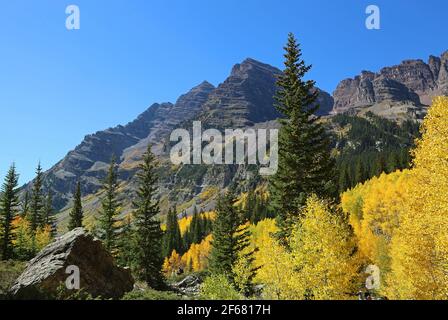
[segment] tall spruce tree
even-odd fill
[[[210,270],[213,274],[220,275],[225,275],[233,284],[235,277],[234,268],[242,252],[244,252],[246,261],[250,264],[253,260],[253,252],[246,252],[246,250],[250,244],[249,232],[247,228],[241,228],[242,222],[240,214],[235,206],[236,198],[234,192],[230,190],[218,200],[215,220],[213,224],[213,233],[212,248],[210,256]],[[253,275],[249,276],[250,280],[254,277],[256,270],[253,270]]]
[[[36,176],[33,182],[30,211],[30,218],[29,216],[31,231],[35,234],[38,228],[42,223],[42,218],[44,206],[43,183],[43,174],[42,167],[39,161],[36,171]]]
[[[166,229],[163,240],[163,256],[166,257],[170,256],[174,249],[177,252],[182,252],[182,242],[180,229],[175,207],[169,210],[167,217]]]
[[[29,213],[30,207],[30,194],[28,190],[26,190],[22,201],[21,204],[20,216],[23,218],[27,218]]]
[[[98,232],[98,237],[102,240],[105,247],[110,253],[116,254],[117,252],[119,224],[118,226],[119,219],[118,219],[120,203],[117,199],[118,180],[116,162],[115,157],[112,157],[107,176],[104,182],[103,187],[105,194],[104,198],[102,200],[102,209],[100,213],[99,224],[97,232]]]
[[[335,181],[334,162],[330,154],[330,142],[323,126],[315,114],[319,107],[316,103],[318,93],[315,89],[315,82],[310,80],[305,81],[304,77],[312,67],[306,65],[302,58],[302,52],[293,34],[289,34],[288,42],[285,48],[285,69],[282,75],[278,78],[277,85],[276,102],[275,106],[284,117],[280,121],[282,125],[279,136],[279,165],[277,173],[270,181],[270,190],[272,198],[272,208],[278,215],[278,225],[280,229],[278,236],[282,243],[286,245],[286,239],[290,236],[292,226],[296,220],[300,218],[300,212],[306,202],[308,196],[315,194],[323,198],[337,197],[337,187]]]
[[[143,157],[143,161],[139,168],[137,175],[138,184],[137,197],[134,205],[136,209],[134,214],[136,233],[138,248],[136,257],[140,278],[146,282],[151,287],[156,289],[164,287],[164,279],[162,273],[163,258],[162,255],[162,239],[163,233],[161,229],[160,222],[157,216],[159,213],[159,201],[155,199],[156,195],[158,178],[156,171],[157,167],[157,163],[149,145],[147,150]]]
[[[16,172],[15,164],[12,164],[8,172],[0,193],[0,228],[1,254],[2,260],[10,260],[13,256],[13,248],[14,232],[13,221],[17,213],[19,203],[18,196],[18,175]]]
[[[81,185],[80,181],[78,181],[76,187],[76,189],[74,195],[74,202],[73,207],[69,215],[70,219],[68,227],[69,231],[79,227],[83,227],[83,213],[82,202]]]
[[[46,226],[46,225],[50,226],[51,230],[51,234],[53,238],[56,234],[56,223],[54,215],[53,198],[52,192],[48,191],[45,201],[44,213],[43,217],[42,226]]]
[[[201,242],[203,237],[202,233],[200,216],[198,213],[197,208],[195,205],[192,218],[189,229],[190,234],[191,244],[197,244]]]
[[[118,249],[117,262],[119,265],[129,267],[134,271],[136,267],[136,250],[138,247],[135,234],[135,229],[133,228],[131,215],[127,215],[124,219],[123,227],[121,228],[119,237],[118,238]]]

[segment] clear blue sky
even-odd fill
[[[448,48],[447,20],[448,4],[447,0],[315,0],[311,1],[289,0],[178,0],[174,1],[148,0],[21,0],[7,1],[3,0],[0,9],[0,179],[14,160],[20,172],[22,184],[32,178],[35,167],[39,159],[47,170],[79,143],[86,134],[130,121],[154,102],[174,101],[179,95],[203,80],[207,80],[216,85],[225,79],[233,65],[249,56],[278,67],[282,67],[282,48],[288,32],[293,31],[302,43],[305,60],[315,66],[309,75],[325,90],[332,92],[341,79],[351,77],[365,69],[375,71],[384,66],[398,63],[405,58],[427,58],[430,53],[438,55]],[[81,30],[68,32],[65,27],[65,7],[70,4],[78,5],[81,12]],[[365,28],[365,9],[370,4],[377,4],[381,10],[381,31],[370,31]]]

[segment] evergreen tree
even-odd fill
[[[27,191],[26,189],[25,194],[23,200],[21,204],[21,208],[20,215],[22,218],[26,218],[28,215],[30,207],[30,197],[28,189]]]
[[[51,227],[51,234],[53,238],[56,234],[56,224],[54,216],[53,199],[53,197],[51,191],[48,191],[45,203],[42,228],[46,225],[47,225]]]
[[[74,197],[74,204],[72,209],[69,215],[70,215],[70,219],[68,227],[69,231],[79,227],[83,227],[83,215],[82,202],[81,197],[82,199],[81,190],[81,185],[80,181],[78,181],[75,192]]]
[[[8,260],[12,258],[13,252],[14,229],[12,223],[17,213],[19,201],[18,200],[18,177],[14,163],[10,168],[5,179],[0,195],[0,226],[1,254],[2,260]]]
[[[98,232],[98,238],[102,240],[105,247],[111,253],[115,254],[117,249],[118,225],[119,219],[117,218],[119,214],[118,209],[119,211],[120,204],[117,199],[117,192],[118,186],[116,162],[115,157],[112,157],[107,176],[104,182],[103,187],[106,196],[102,200],[102,209],[100,213],[99,224],[97,232]]]
[[[44,199],[42,187],[43,187],[43,174],[41,165],[39,162],[36,172],[36,176],[33,183],[31,199],[30,215],[29,220],[30,218],[30,225],[32,233],[36,233],[37,229],[42,223],[42,217],[44,206]]]
[[[358,158],[355,165],[354,172],[354,181],[353,186],[355,186],[359,183],[365,182],[364,181],[364,170],[363,163],[360,158]]]
[[[136,249],[138,245],[136,241],[135,231],[132,225],[131,215],[129,215],[124,219],[124,223],[118,238],[118,248],[119,248],[117,257],[117,261],[119,265],[129,267],[134,270],[136,266]]]
[[[170,256],[173,251],[181,252],[182,246],[181,234],[180,230],[177,216],[175,208],[169,210],[167,217],[166,229],[163,240],[163,256],[166,257]]]
[[[271,180],[270,185],[273,209],[278,213],[278,225],[280,229],[278,237],[285,246],[293,224],[300,216],[300,211],[304,206],[309,195],[316,194],[324,198],[337,197],[337,188],[335,184],[334,162],[330,155],[330,146],[328,137],[318,117],[313,114],[320,108],[316,103],[318,92],[314,89],[315,82],[302,80],[311,67],[306,65],[302,58],[301,50],[293,34],[289,34],[285,57],[285,69],[277,82],[278,90],[276,96],[276,108],[285,118],[281,119],[282,126],[279,137],[279,165],[277,173]]]
[[[250,244],[250,235],[247,227],[240,227],[242,223],[239,213],[233,204],[237,201],[232,190],[218,200],[215,220],[213,224],[213,235],[212,248],[210,256],[210,271],[216,275],[225,275],[233,284],[235,281],[235,268],[239,259],[242,258],[245,263],[252,264],[253,260],[253,251],[247,251]],[[255,268],[246,278],[247,282],[251,282],[256,273]]]
[[[162,273],[163,260],[162,253],[162,239],[163,233],[160,226],[160,222],[157,218],[159,211],[159,202],[155,199],[157,188],[158,177],[156,173],[157,163],[149,145],[147,150],[143,157],[143,162],[137,175],[138,183],[137,199],[134,204],[136,208],[135,213],[135,222],[137,242],[138,243],[137,262],[141,279],[145,281],[149,286],[156,289],[164,286],[164,281]]]
[[[191,244],[197,244],[201,242],[203,237],[201,227],[201,219],[197,211],[197,210],[196,206],[195,206],[189,230],[190,234]]]

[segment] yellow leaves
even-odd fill
[[[253,228],[252,235],[252,242],[259,249],[255,253],[255,265],[259,267],[255,281],[264,285],[264,289],[263,293],[265,298],[270,299],[298,299],[296,289],[292,286],[295,276],[293,260],[290,254],[273,239],[272,234],[278,230],[273,219],[267,219],[260,222]]]
[[[180,255],[174,249],[170,257],[165,258],[165,260],[163,266],[163,272],[169,276],[173,276],[182,266],[181,259]]]
[[[39,228],[36,232],[33,240],[33,234],[31,230],[30,222],[26,219],[21,217],[16,217],[13,221],[13,226],[15,235],[15,239],[13,242],[16,251],[19,256],[25,255],[30,252],[34,252],[42,250],[46,246],[52,241],[51,227],[47,225],[43,228]]]
[[[344,218],[340,212],[334,212],[323,202],[319,200],[316,196],[312,196],[307,202],[303,220],[293,231],[291,242],[292,257],[297,275],[294,279],[296,290],[301,299],[314,299],[318,300],[335,299],[351,299],[357,290],[356,283],[358,264],[357,258],[354,254],[355,248],[355,242],[346,223]]]
[[[264,294],[266,299],[287,299],[291,300],[314,299],[350,299],[357,290],[354,286],[356,283],[359,264],[356,256],[353,255],[355,244],[347,225],[343,218],[335,214],[322,202],[315,197],[311,197],[308,201],[301,225],[296,225],[291,241],[291,253],[277,243],[272,234],[278,230],[274,220],[267,219],[262,221],[252,228],[252,243],[259,249],[255,254],[255,265],[260,267],[255,281],[264,285]]]
[[[185,254],[181,256],[174,250],[169,258],[165,259],[163,267],[163,272],[168,275],[173,275],[181,268],[186,271],[191,272],[197,272],[205,270],[208,266],[208,257],[210,253],[212,236],[208,235],[200,244],[193,244],[190,248]]]
[[[190,225],[192,220],[192,216],[188,216],[183,218],[178,221],[180,230],[182,236],[186,233]],[[214,220],[215,216],[215,212],[211,211],[210,212],[206,212],[201,214],[200,217],[203,219]]]
[[[363,256],[368,259],[370,263],[374,263],[381,269],[383,273],[389,271],[389,250],[390,242],[404,212],[407,199],[412,178],[412,174],[408,169],[402,172],[398,171],[389,175],[383,174],[370,180],[363,184],[358,186],[342,195],[342,207],[344,211],[349,214],[349,218],[358,240],[359,249]]]
[[[51,231],[51,227],[48,225],[47,225],[43,228],[39,228],[36,233],[35,237],[36,245],[37,249],[40,250],[47,246],[51,241],[52,239]]]
[[[435,99],[422,126],[422,138],[418,141],[416,150],[414,152],[414,168],[412,172],[414,179],[410,186],[410,191],[406,203],[405,210],[395,237],[392,241],[391,252],[392,260],[389,281],[390,285],[387,289],[388,295],[394,299],[448,299],[448,284],[447,280],[448,250],[448,97],[441,97]]]
[[[347,192],[342,197],[342,206],[345,212],[350,213],[350,221],[354,228],[360,249],[364,256],[380,267],[383,282],[381,290],[389,299],[448,299],[448,97],[441,97],[435,99],[422,126],[422,138],[418,141],[414,154],[413,169],[382,176],[374,179]]]

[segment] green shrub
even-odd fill
[[[201,287],[201,298],[205,300],[239,300],[244,299],[236,290],[233,286],[224,275],[213,275],[208,277],[207,277]]]
[[[151,289],[145,289],[147,290],[141,291],[135,290],[126,294],[125,295],[122,299],[123,300],[181,300],[181,296],[177,295],[176,293],[168,291],[158,291]]]
[[[19,276],[24,271],[26,263],[17,261],[0,261],[0,299],[6,299],[6,294],[8,290]]]

